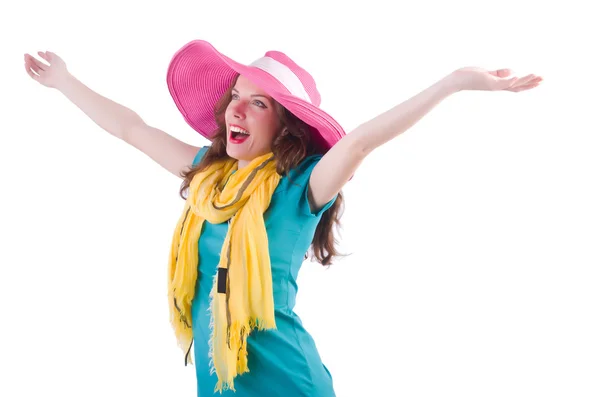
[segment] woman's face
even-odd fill
[[[278,117],[275,106],[275,101],[263,91],[243,76],[239,76],[232,90],[232,98],[225,112],[225,121],[227,129],[227,154],[239,161],[238,168],[242,168],[254,159],[271,151],[272,143],[277,134],[281,131],[283,127]]]

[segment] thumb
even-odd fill
[[[496,82],[500,83],[504,86],[510,86],[515,83],[518,79],[518,78],[512,70],[508,69],[500,69],[493,72],[494,77],[496,81]]]
[[[505,68],[503,69],[501,69],[495,70],[492,74],[500,78],[505,78],[510,77],[514,75],[514,71],[510,70],[512,69]]]

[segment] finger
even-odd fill
[[[46,71],[49,67],[49,65],[47,65],[42,62],[41,62],[37,59],[33,57],[31,57],[31,59],[35,64],[37,67],[43,71]]]
[[[536,87],[540,85],[540,82],[538,82],[534,83],[528,84],[522,87],[520,87],[518,88],[522,88],[522,90],[528,90]]]
[[[510,78],[498,78],[496,81],[494,90],[501,90],[509,88],[515,86],[516,83],[518,79],[517,77],[514,77]]]
[[[38,74],[41,69],[35,62],[35,58],[29,54],[25,54],[24,59],[27,64],[36,72],[37,72]]]
[[[39,66],[35,63],[33,57],[29,57],[26,59],[26,63],[28,67],[38,74],[40,74],[43,72]]]
[[[536,75],[532,74],[529,75],[525,77],[527,78],[524,78],[523,84],[528,84],[534,81],[537,77]]]
[[[531,89],[536,87],[539,86],[540,82],[534,82],[536,83],[531,83],[517,87],[515,87],[507,89],[509,91],[514,92],[518,92]]]
[[[521,79],[522,81],[511,86],[510,88],[514,89],[515,93],[516,92],[532,88],[538,85],[543,80],[539,77],[534,75],[528,75]],[[519,89],[522,88],[524,89]]]
[[[39,76],[32,71],[29,64],[27,63],[25,63],[25,68],[30,77],[37,81],[39,77]]]
[[[516,87],[524,85],[529,83],[536,77],[534,74],[530,74],[518,79],[513,86],[514,87]]]
[[[44,52],[38,51],[38,55],[45,60],[49,62],[50,62],[50,61],[46,52]]]
[[[543,81],[543,78],[540,76],[537,76],[528,83],[541,82]]]

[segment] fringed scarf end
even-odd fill
[[[219,380],[216,385],[214,391],[215,393],[218,392],[221,394],[225,391],[231,390],[232,392],[236,392],[234,385],[233,377],[227,381],[226,382]]]

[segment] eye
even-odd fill
[[[266,106],[263,102],[259,100],[255,100],[254,103],[258,106],[262,108],[266,108]]]
[[[237,99],[239,98],[238,94],[234,93],[232,93],[232,99]]]

